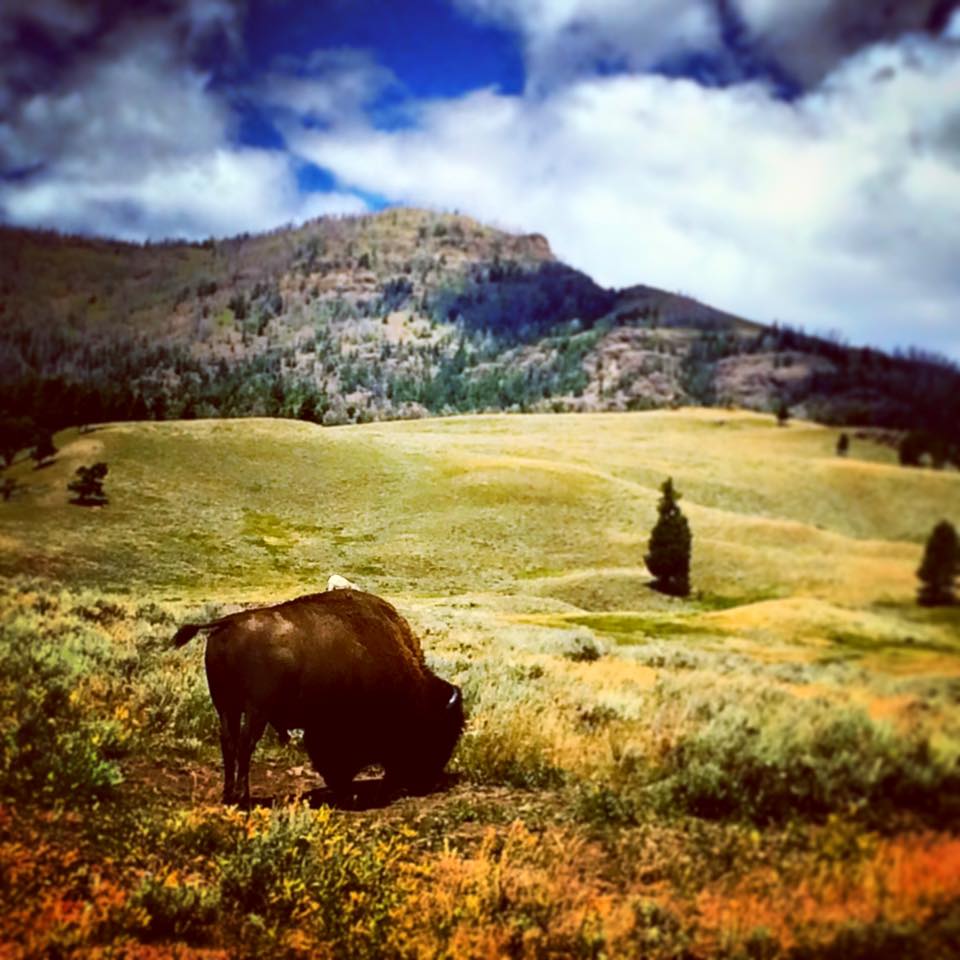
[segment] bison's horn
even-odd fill
[[[453,691],[450,698],[447,703],[447,708],[453,708],[459,701],[461,697],[461,692],[459,687],[453,686]]]

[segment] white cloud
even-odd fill
[[[523,37],[529,90],[543,91],[583,73],[591,73],[599,62],[632,70],[646,68],[666,55],[682,51],[717,47],[720,40],[711,4],[703,0],[454,0],[460,8],[481,18],[503,23],[519,31]]]
[[[79,64],[57,89],[25,98],[0,127],[0,165],[8,169],[38,168],[29,178],[0,183],[0,215],[9,222],[139,239],[172,236],[194,237],[266,229],[323,212],[360,212],[365,204],[348,193],[302,197],[298,191],[294,160],[282,151],[237,146],[230,141],[234,118],[227,104],[210,87],[208,77],[183,60],[173,32],[154,22],[125,27],[107,40],[95,58]]]
[[[401,201],[465,210],[500,225],[546,233],[560,256],[611,286],[642,282],[684,292],[759,320],[794,322],[816,330],[839,329],[856,341],[892,345],[915,341],[960,357],[960,279],[951,260],[960,243],[960,104],[952,93],[960,82],[960,54],[948,43],[917,40],[869,49],[836,72],[820,90],[791,105],[775,99],[760,85],[707,90],[690,81],[644,76],[581,80],[540,98],[503,96],[488,89],[454,100],[421,104],[413,128],[390,132],[354,127],[323,132],[302,130],[290,137],[291,150],[333,170],[344,182]]]
[[[177,163],[153,165],[139,176],[120,182],[76,177],[62,172],[42,177],[23,188],[0,196],[11,222],[55,227],[67,231],[87,232],[95,225],[96,232],[131,240],[176,236],[194,238],[270,229],[284,222],[305,219],[327,213],[362,213],[366,207],[358,197],[348,194],[322,194],[304,200],[299,194],[286,157],[277,151],[217,148],[190,158],[178,158]]]
[[[261,103],[290,112],[299,117],[324,122],[343,122],[359,116],[364,108],[396,82],[395,74],[379,64],[369,52],[350,48],[318,50],[306,59],[284,58],[274,64],[275,68],[260,81],[256,93]]]

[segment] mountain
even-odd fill
[[[327,218],[257,236],[139,245],[7,228],[0,230],[0,373],[2,413],[54,427],[105,420],[263,415],[295,417],[329,424],[483,410],[621,410],[685,404],[734,405],[770,411],[784,401],[797,413],[831,422],[926,430],[956,442],[960,372],[944,361],[922,355],[892,356],[745,320],[677,294],[642,286],[609,291],[554,257],[544,236],[506,234],[462,216],[392,208],[370,216]]]

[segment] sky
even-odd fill
[[[129,239],[223,236],[264,230],[318,216],[409,205],[466,213],[497,228],[545,234],[557,256],[611,288],[643,283],[682,293],[761,322],[781,322],[883,348],[914,347],[960,360],[960,0],[287,0],[1,0],[0,5],[0,222]]]

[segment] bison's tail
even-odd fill
[[[187,643],[198,633],[209,625],[207,624],[183,624],[177,631],[173,639],[173,643],[175,647],[181,647]]]

